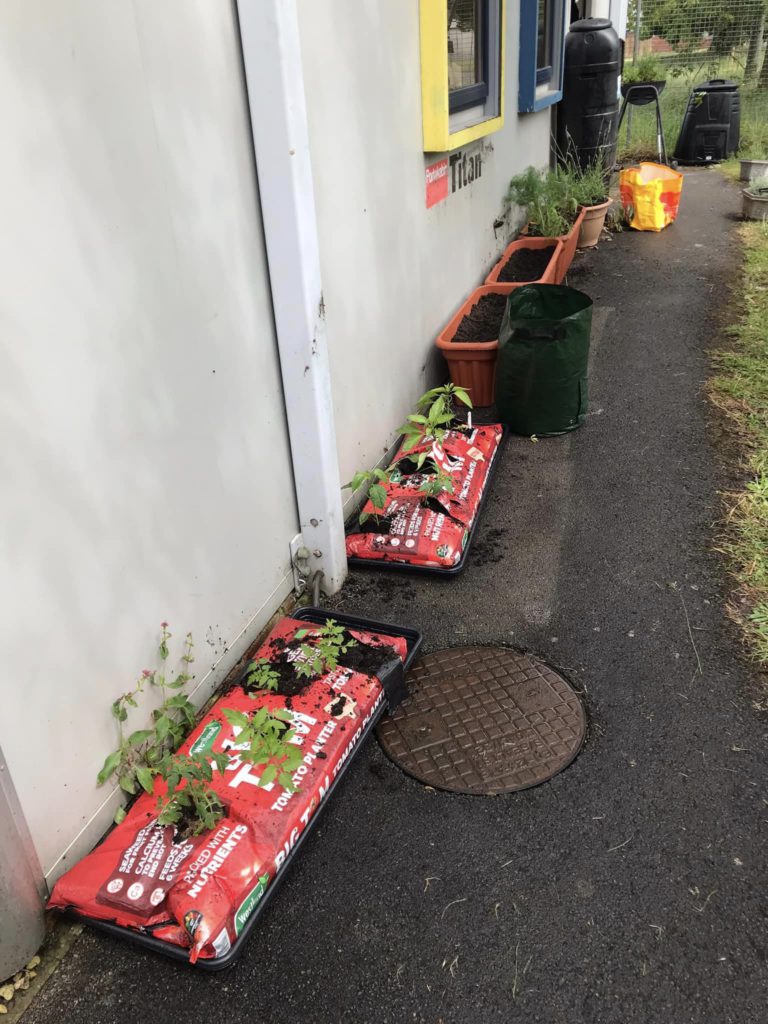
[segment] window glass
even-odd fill
[[[551,66],[551,16],[549,0],[538,0],[537,56],[537,68],[543,68]]]
[[[483,80],[480,39],[481,27],[481,0],[448,0],[448,63],[449,89],[453,91],[475,85]]]

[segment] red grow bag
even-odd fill
[[[384,508],[378,511],[369,500],[362,509],[370,517],[362,528],[348,534],[346,541],[347,555],[351,565],[377,565],[382,568],[397,568],[435,572],[457,572],[462,568],[503,437],[502,424],[491,424],[470,429],[449,431],[441,446],[427,442],[410,447],[402,444],[393,462],[395,469],[389,482],[384,485],[387,495]],[[402,468],[408,469],[409,457],[425,451],[453,479],[453,488],[423,502],[418,493],[424,474],[402,472]]]
[[[335,617],[359,643],[335,670],[309,682],[289,672],[285,692],[247,694],[245,678],[216,702],[179,749],[181,753],[227,752],[229,760],[224,772],[214,770],[212,785],[226,807],[226,816],[213,831],[184,840],[177,837],[175,826],[157,824],[157,801],[164,791],[164,781],[156,778],[154,795],[141,794],[124,818],[90,854],[57,880],[48,907],[72,912],[115,929],[129,929],[137,940],[163,950],[226,966],[245,934],[247,923],[292,855],[318,809],[385,705],[382,666],[409,663],[421,641],[418,633],[382,625],[383,633],[350,627],[362,621],[333,613]],[[258,785],[258,768],[241,761],[236,737],[240,730],[226,722],[224,708],[253,713],[262,707],[289,710],[304,759],[293,774],[294,793],[275,784]],[[254,655],[280,665],[302,656],[290,642],[306,640],[330,614],[309,609],[281,621]],[[363,659],[366,668],[353,667]]]

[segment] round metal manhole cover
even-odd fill
[[[584,741],[587,723],[580,699],[565,679],[541,661],[510,649],[478,646],[449,648],[423,656],[413,667],[408,677],[410,696],[391,717],[384,719],[378,728],[378,738],[387,756],[407,773],[423,783],[443,790],[480,795],[492,795],[525,789],[547,781],[570,764]]]

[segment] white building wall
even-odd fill
[[[418,0],[299,0],[306,87],[341,476],[347,482],[356,470],[376,463],[419,394],[434,381],[440,362],[432,341],[474,286],[481,282],[509,239],[509,224],[494,230],[510,178],[529,165],[545,166],[549,160],[550,110],[518,116],[519,3],[507,1],[506,72],[506,118],[504,128],[466,150],[483,149],[483,176],[428,211],[425,202],[425,168],[441,155],[423,153]]]
[[[196,681],[202,699],[289,590],[288,542],[297,525],[238,40],[231,3],[214,0],[6,0],[0,22],[0,119],[4,127],[0,180],[4,210],[0,244],[0,475],[4,486],[0,512],[0,739],[44,868],[51,881],[98,838],[111,817],[115,801],[94,786],[96,773],[116,740],[109,705],[153,659],[158,623],[167,618],[178,638],[191,629],[197,642]]]

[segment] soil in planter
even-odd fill
[[[498,294],[488,294],[482,296],[467,315],[463,317],[451,342],[479,343],[497,340],[507,301],[509,296]]]
[[[171,841],[175,845],[193,839],[202,834],[200,831],[196,831],[199,824],[198,820],[192,807],[183,807],[181,813],[179,820],[175,823],[175,831]],[[226,806],[222,804],[224,816],[227,813]]]
[[[392,518],[384,516],[372,516],[362,524],[359,524],[358,531],[362,533],[385,534],[389,534],[392,526]]]
[[[286,640],[278,636],[270,643],[269,665],[278,676],[277,694],[286,698],[286,707],[290,709],[293,697],[302,694],[316,681],[317,677],[298,676],[294,669],[294,664],[290,659],[291,653],[300,649],[305,640]],[[392,657],[393,649],[388,646],[380,647],[365,644],[358,640],[346,653],[341,655],[338,662],[339,666],[371,676],[375,675],[382,664]],[[326,694],[318,694],[319,705],[324,706],[329,697],[337,701],[339,694],[330,687]],[[258,687],[248,687],[247,679],[243,678],[241,685],[246,692],[258,693]],[[342,714],[343,705],[338,712],[332,709],[331,715]],[[354,639],[345,631],[345,639]]]
[[[522,248],[515,251],[501,269],[498,279],[499,283],[518,282],[528,282],[538,280],[545,272],[555,250],[555,246],[541,248]]]

